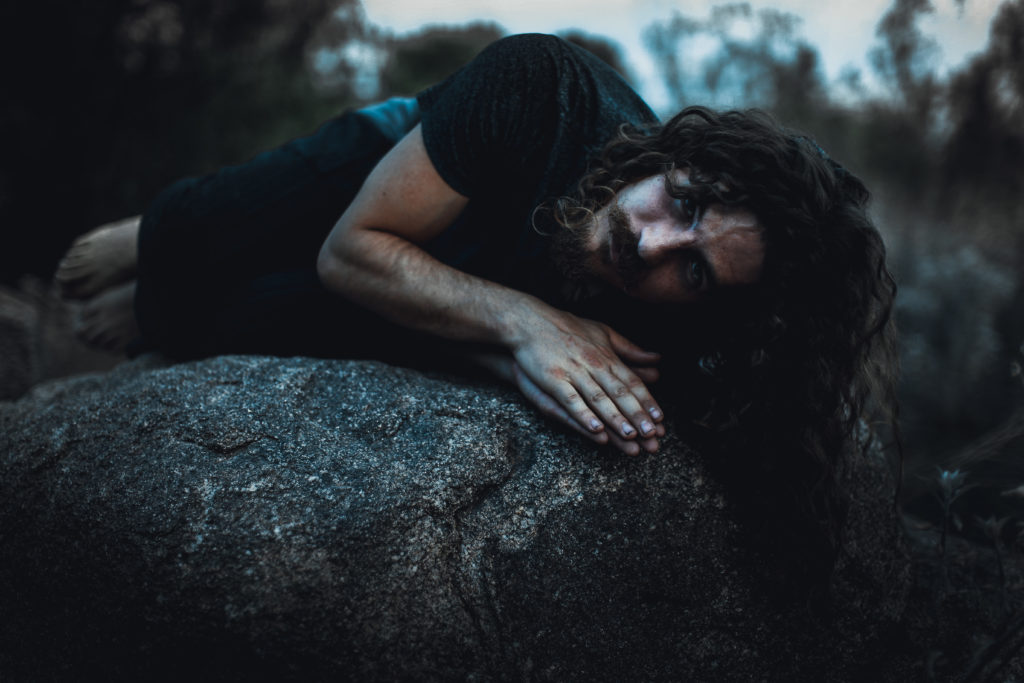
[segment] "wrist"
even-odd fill
[[[513,292],[512,300],[500,307],[495,326],[498,337],[497,342],[510,351],[515,350],[536,337],[536,331],[538,326],[552,308],[539,299],[519,292]]]

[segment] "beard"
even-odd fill
[[[558,229],[551,236],[547,254],[564,283],[562,292],[568,300],[576,302],[599,299],[619,300],[628,298],[619,289],[595,274],[589,265],[596,257],[607,267],[615,270],[627,289],[642,280],[645,265],[638,253],[639,241],[630,228],[628,218],[617,204],[612,203],[607,210],[608,234],[597,246],[596,251],[591,247],[597,228],[596,218],[584,223]],[[613,261],[612,252],[617,255]]]
[[[548,250],[549,257],[558,273],[568,282],[583,285],[595,280],[587,267],[587,263],[589,256],[588,244],[593,231],[593,222],[569,227],[562,227],[552,234]]]
[[[639,257],[639,240],[630,228],[628,216],[614,203],[608,207],[608,235],[597,246],[596,253],[591,247],[596,227],[594,220],[571,227],[561,227],[550,234],[548,255],[562,281],[561,293],[565,301],[572,305],[569,310],[585,317],[602,320],[618,331],[629,331],[630,339],[641,340],[651,348],[663,348],[658,332],[667,328],[668,322],[679,318],[676,307],[663,304],[653,304],[634,299],[617,287],[596,276],[587,265],[596,257],[616,271],[627,290],[642,279],[645,273],[646,263]],[[652,326],[651,320],[662,322]]]
[[[646,264],[639,255],[639,239],[630,227],[628,217],[622,209],[616,204],[612,204],[608,210],[608,220],[609,230],[608,243],[601,243],[599,252],[601,259],[610,267],[614,268],[622,281],[627,292],[641,281],[645,274]]]

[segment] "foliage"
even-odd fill
[[[945,206],[954,210],[967,221],[977,217],[976,229],[981,229],[983,240],[998,249],[1007,233],[1011,233],[1011,251],[1017,264],[1024,250],[1024,161],[1024,1],[1003,3],[993,24],[988,48],[951,80],[948,99],[952,131],[944,143],[941,183]]]
[[[952,460],[968,451],[976,488],[966,500],[977,516],[1006,515],[1012,505],[998,495],[1008,481],[1020,480],[1019,456],[1024,440],[1024,395],[1006,374],[1011,358],[1024,336],[1024,281],[1019,274],[1024,258],[1024,21],[1024,0],[1005,1],[992,25],[988,48],[948,78],[936,72],[938,46],[918,28],[919,19],[933,10],[928,0],[895,0],[877,23],[877,42],[868,53],[882,92],[868,95],[858,74],[848,72],[840,83],[826,83],[815,48],[799,37],[797,17],[774,10],[755,11],[746,3],[717,6],[706,19],[679,14],[647,29],[647,43],[678,106],[706,100],[720,106],[755,106],[768,109],[788,124],[809,132],[835,157],[867,180],[878,198],[876,213],[890,248],[890,260],[901,287],[896,320],[903,332],[904,379],[901,390],[908,468],[912,474],[956,467]],[[939,518],[923,476],[910,476],[907,493],[911,505]]]
[[[647,44],[662,70],[666,86],[679,107],[697,103],[713,106],[757,106],[775,111],[789,119],[820,104],[825,97],[817,50],[795,35],[799,20],[795,15],[772,9],[763,9],[755,13],[748,3],[735,3],[714,7],[708,19],[700,20],[677,13],[667,23],[651,25],[646,33]],[[735,35],[743,25],[755,30],[753,38],[746,39]],[[710,44],[717,46],[713,52],[701,55],[699,48]],[[697,57],[697,68],[686,68],[684,64],[693,61],[690,57]],[[695,54],[690,48],[694,46],[699,49]]]
[[[947,532],[987,537],[997,554],[1018,552],[1024,512],[1024,383],[1020,369],[1024,356],[1024,0],[1005,0],[996,15],[986,49],[949,77],[935,71],[939,48],[917,25],[933,9],[928,0],[894,0],[879,21],[869,60],[883,92],[871,94],[855,70],[827,83],[816,46],[801,37],[798,16],[745,3],[722,4],[703,19],[678,12],[648,29],[645,38],[675,105],[758,106],[805,131],[875,189],[878,216],[901,289],[896,316],[903,333],[901,397],[908,472],[904,499],[909,510],[933,520],[945,552]],[[96,224],[141,211],[161,186],[178,177],[234,162],[310,129],[343,107],[396,94],[407,95],[442,79],[503,33],[497,25],[433,26],[407,36],[388,35],[367,25],[357,0],[109,0],[99,3],[65,0],[59,3],[9,2],[0,5],[0,56],[5,69],[0,124],[8,134],[0,169],[0,281],[10,281],[27,272],[48,275],[71,238]],[[572,31],[564,37],[591,50],[629,78],[628,70],[614,42]],[[1024,618],[1018,613],[992,647],[1019,648]],[[981,525],[959,524],[974,517],[991,520]]]
[[[984,494],[1021,478],[1017,458],[1024,436],[1024,391],[1006,371],[1024,337],[1024,200],[1024,0],[1006,0],[996,15],[987,49],[950,77],[935,72],[937,47],[917,26],[932,8],[926,0],[895,0],[880,19],[870,60],[883,92],[869,95],[859,73],[847,72],[837,83],[826,82],[816,47],[802,37],[797,16],[743,3],[722,4],[703,19],[678,13],[648,29],[646,39],[676,105],[761,106],[808,133],[876,190],[878,216],[902,291],[897,312],[904,336],[902,401],[910,473],[969,466],[978,485],[967,497],[977,516],[1006,516],[1021,500]],[[368,25],[356,0],[251,0],[112,0],[99,6],[66,0],[57,11],[42,3],[7,3],[0,8],[0,45],[7,70],[0,122],[11,133],[0,166],[0,224],[5,242],[19,248],[0,250],[0,280],[10,281],[27,271],[48,275],[71,237],[103,221],[141,211],[157,190],[173,179],[237,161],[311,128],[345,106],[394,94],[409,95],[451,73],[503,32],[495,25],[434,26],[406,36],[392,36]],[[629,77],[616,45],[600,37],[570,31],[564,37],[595,52]],[[907,479],[910,505],[933,506],[920,476]]]
[[[402,38],[387,38],[384,42],[387,54],[381,73],[381,99],[393,95],[410,96],[429,86],[439,82],[475,57],[483,48],[503,35],[503,31],[494,24],[478,23],[459,27],[432,27]]]
[[[4,3],[0,12],[0,44],[7,73],[0,122],[9,135],[0,169],[0,224],[5,244],[18,244],[20,248],[0,251],[0,279],[10,280],[24,272],[48,273],[72,236],[98,223],[139,212],[159,188],[175,178],[244,159],[256,151],[310,128],[349,99],[344,90],[328,95],[314,91],[306,64],[306,50],[315,30],[330,12],[354,0],[305,0],[283,3],[272,0],[112,0],[102,3]]]

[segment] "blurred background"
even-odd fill
[[[65,0],[55,3],[7,2],[0,9],[0,46],[3,75],[0,120],[6,141],[0,154],[0,283],[12,289],[47,280],[72,238],[97,224],[141,212],[159,188],[180,176],[203,173],[305,133],[344,108],[417,91],[445,77],[502,34],[531,31],[552,32],[584,45],[615,66],[663,116],[687,104],[763,107],[811,136],[875,189],[874,212],[887,239],[900,291],[897,315],[903,338],[901,391],[908,508],[933,519],[938,504],[932,495],[940,470],[966,469],[973,499],[954,520],[969,534],[976,516],[1024,518],[1024,276],[1024,0],[871,0],[829,3],[800,0],[723,4],[650,0],[541,1],[313,0]],[[1013,523],[1000,527],[1010,542],[1021,529]]]

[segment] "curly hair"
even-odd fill
[[[681,315],[659,317],[664,321],[657,332],[675,378],[661,383],[675,389],[700,423],[730,444],[729,453],[748,453],[747,469],[772,478],[795,504],[794,516],[810,522],[811,529],[794,530],[796,544],[814,544],[807,534],[812,533],[829,569],[840,545],[846,505],[842,481],[851,443],[867,447],[857,436],[858,424],[879,417],[895,428],[897,408],[894,393],[896,370],[895,332],[890,318],[897,286],[887,267],[884,242],[866,212],[870,194],[861,181],[829,157],[812,139],[782,127],[770,115],[756,110],[717,112],[701,107],[688,107],[664,124],[645,129],[623,126],[580,182],[577,197],[561,197],[552,207],[553,218],[565,228],[577,229],[622,188],[641,179],[677,169],[688,169],[691,184],[672,188],[672,193],[693,198],[700,204],[743,205],[755,213],[764,229],[765,261],[758,285],[718,292]]]

